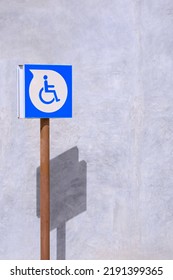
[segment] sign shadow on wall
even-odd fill
[[[74,147],[69,150],[50,160],[50,230],[56,229],[57,235],[57,259],[61,260],[66,259],[66,222],[80,214],[86,210],[86,196],[87,174],[87,165],[85,161],[79,161],[79,152],[77,147]],[[37,206],[36,204],[37,217],[40,217],[40,166],[36,170],[36,178],[37,176],[36,188]]]

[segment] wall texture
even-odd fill
[[[51,232],[51,259],[61,258],[72,259],[173,259],[173,99],[173,50],[172,46],[173,36],[173,0],[62,0],[16,0],[12,1],[0,0],[0,67],[1,71],[0,80],[0,187],[0,259],[39,259],[39,229],[37,183],[39,163],[39,120],[18,120],[16,110],[16,68],[18,64],[30,63],[55,64],[73,64],[73,119],[51,119],[51,158],[53,163],[64,158],[69,164],[64,164],[68,177],[74,161],[77,177],[70,181],[70,191],[65,199],[67,208],[74,210],[74,205],[80,204],[70,217],[64,208],[64,219],[61,227],[61,212],[58,220],[59,230],[53,228]],[[59,203],[62,199],[56,198]]]

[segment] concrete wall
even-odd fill
[[[73,119],[59,119],[51,120],[51,157],[54,171],[63,157],[66,177],[70,175],[75,162],[76,177],[70,179],[68,187],[62,176],[60,181],[69,189],[68,195],[64,194],[58,180],[56,194],[62,193],[64,201],[57,197],[55,206],[62,201],[74,213],[70,216],[65,208],[56,219],[56,209],[52,210],[57,223],[51,232],[51,259],[61,258],[72,259],[173,259],[173,108],[173,50],[172,45],[173,31],[173,0],[59,0],[16,0],[12,1],[0,0],[0,29],[1,33],[0,50],[0,90],[0,188],[0,259],[39,259],[39,228],[38,197],[39,145],[39,120],[18,120],[16,116],[16,65],[26,63],[59,64],[73,64]],[[54,178],[54,183],[59,179]]]

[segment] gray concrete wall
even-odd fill
[[[66,206],[70,206],[73,212],[71,216],[66,211],[58,214],[59,231],[54,227],[51,232],[51,258],[82,259],[173,259],[173,95],[173,50],[172,45],[173,31],[173,0],[58,0],[16,0],[12,1],[0,0],[0,29],[1,33],[0,50],[0,90],[0,187],[0,259],[39,259],[39,226],[37,193],[38,185],[37,179],[39,163],[39,120],[18,120],[16,116],[16,65],[25,63],[60,64],[73,64],[73,119],[59,119],[51,120],[51,158],[53,163],[63,158],[68,161],[66,168],[72,168],[72,161],[76,162],[77,177],[72,179],[69,192],[67,196],[62,193]],[[85,164],[80,174],[81,161]],[[74,156],[72,160],[70,151],[74,151]],[[53,209],[56,221],[56,209]],[[67,169],[65,174],[71,174]],[[62,191],[58,189],[56,194]]]

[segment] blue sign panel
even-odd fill
[[[72,118],[72,66],[68,65],[37,65],[27,64],[22,67],[20,65],[19,76],[19,105],[19,117],[30,118]],[[24,80],[24,84],[21,83],[22,79]]]

